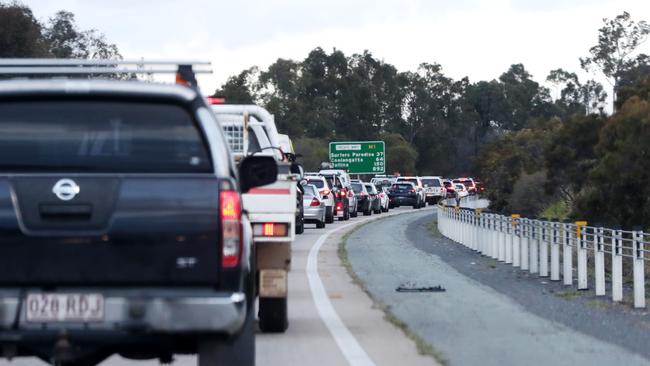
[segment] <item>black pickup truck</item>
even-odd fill
[[[220,128],[202,97],[190,87],[127,81],[51,80],[0,81],[0,357],[34,356],[59,365],[93,365],[116,353],[133,359],[156,358],[168,363],[175,354],[197,354],[201,365],[254,365],[254,337],[255,257],[250,226],[241,207],[240,194],[252,187],[274,182],[278,168],[272,158],[252,157],[243,162],[237,172]]]

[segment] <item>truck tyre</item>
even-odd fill
[[[325,222],[330,224],[334,222],[333,207],[327,207],[326,210],[326,218]]]
[[[299,222],[299,224],[297,221],[296,226],[296,230],[295,228],[296,234],[303,234],[304,232],[304,219]]]
[[[233,366],[238,365],[255,366],[255,319],[253,311],[249,311],[240,334],[231,339],[215,338],[207,338],[199,341],[197,349],[198,356],[197,365],[202,366],[229,365]]]
[[[288,327],[288,319],[287,298],[259,298],[259,324],[260,328],[263,332],[280,333],[285,332]]]

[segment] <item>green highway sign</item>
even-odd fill
[[[350,142],[330,142],[329,147],[329,158],[335,169],[345,169],[348,173],[357,174],[380,174],[385,172],[385,145],[383,141],[354,141]]]

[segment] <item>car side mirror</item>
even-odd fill
[[[294,162],[292,162],[290,169],[291,173],[299,175],[301,179],[304,175],[304,169],[302,165],[298,163]]]
[[[240,188],[242,193],[246,193],[252,188],[267,185],[273,183],[277,180],[278,168],[276,160],[270,156],[261,156],[249,156],[242,160],[239,168]]]

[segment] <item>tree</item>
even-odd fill
[[[48,24],[43,31],[43,35],[48,45],[49,50],[53,57],[60,58],[106,59],[120,59],[122,58],[116,45],[108,42],[103,34],[93,29],[84,31],[80,31],[77,27],[74,14],[67,11],[59,11],[55,15],[49,19]]]
[[[562,116],[568,116],[577,113],[591,114],[597,112],[602,112],[607,95],[604,91],[602,84],[590,79],[583,85],[575,73],[568,72],[560,68],[560,69],[551,70],[546,80],[551,83],[562,88],[560,98],[555,102],[562,110]]]
[[[531,118],[543,116],[548,118],[552,115],[550,107],[550,93],[546,88],[542,87],[535,81],[522,64],[512,64],[508,71],[502,74],[499,79],[503,84],[505,97],[509,106],[509,115],[507,119],[503,121],[504,128],[510,130],[518,130],[524,128]]]
[[[600,134],[600,141],[597,147],[599,158],[589,177],[589,186],[578,196],[573,215],[583,217],[591,221],[624,226],[628,228],[638,225],[643,225],[644,229],[650,228],[650,102],[647,93],[644,98],[634,95],[623,103],[617,113],[606,123]]]
[[[613,19],[603,19],[605,25],[599,29],[598,43],[589,49],[590,57],[580,58],[582,68],[589,72],[595,69],[600,70],[608,79],[613,88],[614,110],[616,107],[616,100],[621,78],[624,72],[637,66],[638,58],[633,58],[633,54],[640,44],[642,44],[650,33],[650,25],[644,21],[634,22],[628,12],[624,12]]]
[[[259,76],[259,70],[256,66],[251,68],[244,70],[237,75],[229,77],[226,82],[221,87],[214,92],[213,96],[225,98],[228,103],[239,104],[253,104],[258,98],[256,94],[256,83]]]
[[[302,155],[302,163],[306,171],[318,171],[321,163],[329,160],[328,141],[323,139],[304,137],[292,140],[296,153]]]
[[[30,8],[18,3],[13,3],[7,4],[0,2],[0,58],[48,57],[48,47],[47,43],[41,34],[42,30],[41,26],[34,16]]]
[[[416,169],[415,165],[418,153],[401,135],[393,133],[389,133],[381,135],[381,139],[385,142],[386,152],[386,172],[390,174],[399,173],[402,175],[412,175],[416,173]]]
[[[577,194],[584,188],[587,183],[590,171],[597,162],[598,158],[595,148],[599,141],[601,130],[606,120],[600,115],[584,115],[576,114],[549,130],[549,137],[552,142],[548,144],[544,152],[545,166],[548,173],[548,184],[547,191],[560,194],[563,200],[572,205]]]

